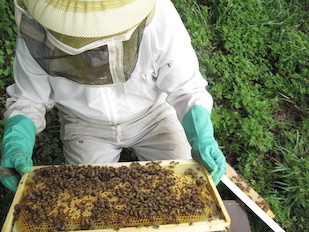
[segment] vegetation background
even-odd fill
[[[230,164],[249,181],[255,190],[270,203],[271,210],[275,213],[278,224],[288,231],[309,231],[308,215],[309,199],[309,182],[308,139],[309,135],[308,60],[309,54],[308,45],[309,1],[303,0],[173,0],[192,38],[192,42],[200,61],[201,72],[209,82],[208,89],[215,101],[212,117],[217,139]],[[14,57],[15,40],[17,29],[14,22],[13,1],[0,0],[0,32],[1,36],[0,47],[0,95],[1,113],[0,124],[4,124],[3,116],[6,96],[5,87],[13,83],[12,64]],[[35,165],[59,164],[63,162],[59,132],[59,125],[56,109],[47,113],[46,118],[48,125],[45,131],[37,136],[33,157]],[[13,197],[12,193],[0,185],[0,225],[2,225]],[[270,231],[263,222],[248,210],[252,232]],[[123,156],[130,155],[131,150],[125,150]],[[222,199],[234,197],[224,193]],[[0,127],[0,135],[2,138],[3,126]],[[219,191],[224,186],[218,185]]]

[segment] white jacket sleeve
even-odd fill
[[[157,0],[157,9],[154,19],[153,25],[155,26],[153,38],[156,38],[155,44],[157,53],[156,61],[158,73],[157,76],[157,87],[168,94],[167,100],[176,110],[179,119],[181,122],[185,113],[194,105],[202,105],[210,112],[211,112],[213,101],[211,96],[205,89],[208,83],[202,76],[199,70],[198,60],[195,52],[191,44],[191,40],[187,31],[178,13],[170,0]]]
[[[23,39],[19,37],[17,39],[15,59],[13,68],[15,83],[7,88],[7,93],[11,97],[7,99],[6,111],[3,118],[7,119],[19,115],[23,115],[28,117],[33,120],[37,128],[38,133],[42,131],[46,126],[45,116],[46,108],[51,108],[55,105],[50,96],[52,93],[47,74],[38,64],[31,55]]]

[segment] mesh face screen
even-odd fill
[[[15,230],[25,232],[32,231],[75,230],[104,229],[108,228],[117,229],[123,227],[158,226],[164,224],[174,224],[216,220],[224,218],[217,201],[213,193],[203,170],[199,164],[183,164],[171,163],[167,165],[162,165],[158,162],[150,162],[144,165],[133,163],[129,166],[113,167],[104,166],[68,165],[55,166],[39,169],[29,175],[24,189],[22,198],[19,204],[15,206]]]
[[[81,84],[98,85],[113,84],[112,78],[109,69],[109,64],[108,60],[109,58],[107,45],[99,48],[88,51],[78,55],[68,55],[56,48],[51,59],[50,58],[48,69],[48,73],[53,76],[60,77],[66,77],[66,78]]]
[[[136,61],[137,63],[139,49],[143,34],[146,22],[147,19],[145,19],[138,28],[139,29],[135,30],[130,39],[131,40],[125,41],[123,42],[124,52],[123,63],[124,69],[124,73],[127,81],[129,79],[135,67]]]
[[[75,82],[88,85],[107,85],[114,83],[114,79],[111,73],[109,61],[110,57],[108,47],[107,45],[92,49],[76,55],[70,55],[64,52],[52,44],[47,38],[45,29],[36,21],[27,17],[26,15],[22,15],[21,32],[25,35],[24,39],[32,56],[49,75],[57,77],[63,77]],[[123,41],[123,67],[120,67],[120,72],[124,73],[125,81],[129,79],[133,71],[138,58],[138,51],[146,21],[146,18],[133,33],[128,41]],[[86,42],[92,41],[91,39],[87,40],[81,39],[81,41]]]

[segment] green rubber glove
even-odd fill
[[[36,128],[32,120],[27,117],[22,115],[18,115],[9,119],[5,121],[4,129],[4,133],[2,141],[2,149],[1,166],[6,167],[10,167],[15,168],[18,172],[23,173],[29,172],[33,164],[31,157],[32,157],[33,149],[35,141],[36,132]],[[18,177],[14,176],[8,177],[1,177],[0,179],[3,184],[12,191],[16,192],[19,181]]]
[[[214,137],[214,132],[213,127],[208,110],[202,106],[198,105],[195,105],[186,113],[182,121],[182,124],[186,134],[188,140],[192,148],[192,158],[201,163],[210,172],[216,186],[219,183],[222,176],[226,171],[226,161],[225,157],[220,149],[219,150],[218,144]]]

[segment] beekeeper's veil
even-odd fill
[[[142,38],[144,28],[149,22],[153,13],[156,0],[15,0],[16,20],[18,26],[31,54],[46,72],[55,77],[64,77],[76,82],[89,85],[96,85],[117,84],[122,83],[129,79],[137,61],[139,45]]]

